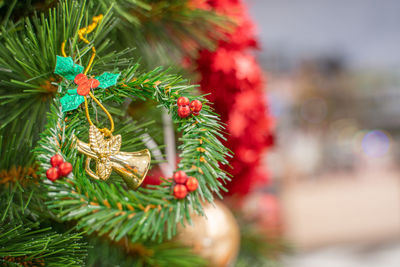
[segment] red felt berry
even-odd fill
[[[180,106],[178,109],[178,113],[179,117],[184,118],[188,117],[191,113],[189,106]]]
[[[64,161],[61,155],[58,154],[54,155],[52,158],[51,156],[50,162],[53,167],[58,167],[60,164],[64,162]]]
[[[88,81],[88,79],[86,75],[82,73],[78,74],[77,74],[74,79],[74,82],[79,85],[80,84],[84,83]]]
[[[198,185],[198,180],[194,177],[189,177],[186,182],[186,186],[188,191],[191,192],[195,191],[197,189]]]
[[[185,172],[183,171],[178,171],[174,173],[173,177],[175,182],[179,184],[185,184],[185,183],[188,178]]]
[[[178,199],[182,199],[186,197],[187,193],[188,193],[187,190],[186,186],[181,184],[178,184],[174,186],[173,191],[174,196]]]
[[[100,84],[100,82],[96,79],[90,79],[86,81],[79,84],[78,83],[77,93],[80,95],[85,96],[90,93],[90,89],[94,89],[98,87]]]
[[[59,171],[57,167],[51,167],[53,168],[49,168],[46,172],[46,175],[49,180],[54,181],[60,178],[60,176]]]
[[[59,172],[61,176],[67,176],[70,172],[71,174],[72,168],[73,168],[71,163],[67,162],[64,162],[59,165]]]
[[[92,78],[93,79],[89,79],[88,84],[89,82],[90,88],[94,89],[98,87],[100,84],[99,80]]]
[[[202,108],[202,104],[201,101],[197,100],[193,100],[192,102],[191,100],[190,107],[191,110],[194,114],[195,112],[198,113],[200,112]]]
[[[89,83],[83,83],[78,86],[77,91],[78,95],[85,96],[89,94],[91,88],[90,87]]]
[[[180,106],[185,106],[189,105],[190,102],[188,98],[186,97],[179,97],[177,101],[177,105]]]

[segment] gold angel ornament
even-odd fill
[[[103,89],[116,84],[119,74],[105,73],[95,78],[88,78],[87,74],[91,67],[96,53],[94,46],[92,48],[92,54],[88,64],[82,74],[83,67],[74,63],[71,57],[67,57],[65,50],[65,40],[61,48],[63,57],[57,57],[57,61],[55,73],[60,75],[67,79],[71,79],[71,75],[74,76],[74,81],[78,86],[76,93],[66,97],[61,103],[63,107],[63,111],[69,111],[75,109],[84,101],[85,107],[86,117],[90,126],[89,131],[89,144],[76,139],[77,150],[87,156],[85,169],[89,176],[95,179],[107,180],[110,176],[113,170],[122,177],[129,188],[134,189],[138,188],[146,176],[150,163],[150,154],[147,149],[136,152],[121,152],[121,135],[113,136],[114,127],[114,123],[111,115],[98,99],[94,96],[91,90],[98,87]],[[94,125],[90,118],[88,103],[89,96],[106,114],[110,122],[110,129],[105,128],[99,129]],[[78,31],[79,39],[88,44],[90,43],[85,36],[94,30],[104,16],[100,15],[93,18],[92,24]],[[95,160],[95,172],[91,168],[91,161]],[[69,99],[74,99],[71,106]]]
[[[104,135],[96,126],[91,125],[89,129],[89,144],[77,139],[77,148],[79,152],[87,155],[85,171],[93,178],[96,179],[106,180],[110,177],[112,170],[121,176],[130,189],[137,189],[143,181],[149,168],[151,156],[149,150],[145,149],[137,152],[120,152],[121,142],[121,135],[112,136],[111,133],[107,140]],[[92,170],[90,165],[92,158],[95,162],[95,171]]]

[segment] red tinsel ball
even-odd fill
[[[198,180],[194,177],[189,177],[186,182],[186,186],[188,191],[191,192],[195,191],[197,189],[198,185]]]
[[[71,172],[73,168],[71,163],[67,162],[64,162],[59,165],[59,171],[61,176],[67,176],[70,172],[71,174]]]
[[[177,105],[180,106],[185,106],[189,105],[190,102],[188,98],[186,97],[179,97],[177,101]]]
[[[202,107],[202,105],[201,101],[197,100],[193,100],[192,102],[191,100],[190,107],[190,108],[193,113],[197,113],[201,111]]]
[[[186,173],[183,171],[178,171],[174,173],[173,177],[174,181],[178,184],[185,184],[185,182],[186,182],[188,178]]]
[[[59,154],[54,155],[52,158],[51,156],[50,162],[53,167],[57,167],[58,166],[65,161],[63,159]]]
[[[174,186],[173,191],[174,196],[178,199],[182,199],[185,198],[188,192],[186,186],[181,184],[178,184]]]
[[[53,181],[57,180],[60,176],[58,168],[54,167],[51,168],[50,168],[46,171],[46,175],[49,180]]]
[[[189,106],[180,106],[178,109],[178,113],[179,117],[184,118],[188,117],[191,113]]]

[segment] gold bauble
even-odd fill
[[[209,261],[209,266],[218,267],[233,266],[239,250],[240,240],[240,234],[238,225],[234,217],[228,208],[221,201],[216,201],[213,205],[208,203],[203,206],[205,215],[206,216],[192,215],[192,225],[187,225],[184,227],[179,226],[177,239],[185,245],[192,247],[194,252]]]

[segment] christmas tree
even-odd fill
[[[1,3],[2,21],[0,49],[0,122],[0,181],[1,187],[0,262],[13,266],[65,265],[80,266],[200,266],[209,264],[182,243],[182,238],[174,238],[182,224],[191,224],[193,215],[204,216],[204,202],[213,203],[216,197],[221,197],[231,179],[226,167],[231,153],[224,145],[225,129],[206,95],[201,95],[196,85],[174,73],[188,73],[179,66],[184,58],[198,58],[198,52],[204,49],[213,49],[232,29],[234,22],[208,8],[199,8],[197,1],[137,1],[127,0],[71,1],[15,1]],[[148,171],[167,158],[170,166],[175,167],[175,159],[166,155],[177,146],[180,153],[176,168],[167,175],[159,175],[159,183],[142,185]],[[173,125],[179,141],[164,142]]]

